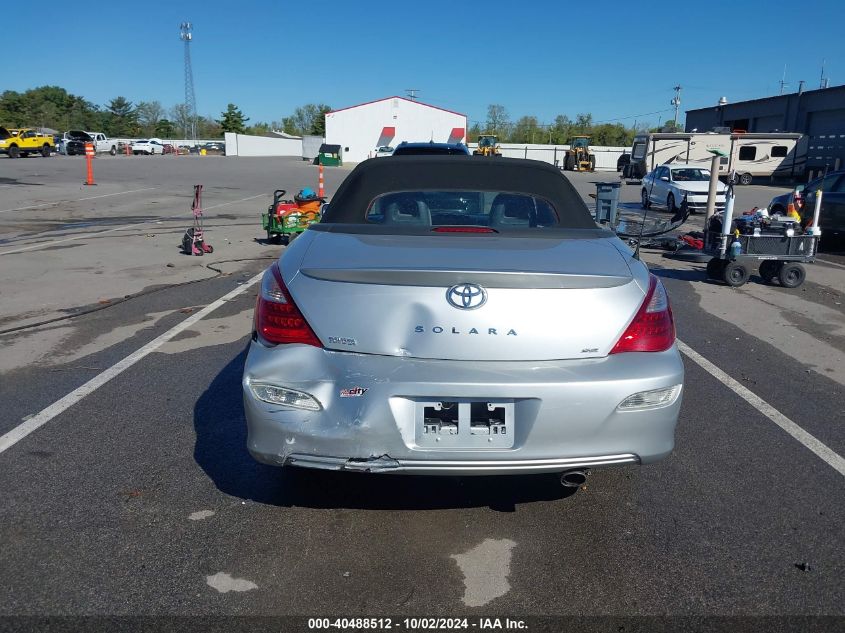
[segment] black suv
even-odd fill
[[[393,152],[392,156],[411,155],[470,155],[470,152],[466,145],[459,143],[436,143],[432,141],[430,142],[403,142],[399,144]]]
[[[790,203],[796,203],[804,225],[812,219],[815,207],[816,190],[823,190],[822,205],[819,223],[822,229],[823,241],[828,242],[835,238],[839,240],[845,237],[845,171],[834,171],[803,185],[798,185],[795,190],[773,198],[769,205],[768,210],[770,214],[785,214]]]
[[[93,142],[93,138],[84,131],[72,130],[65,133],[64,138],[64,148],[65,152],[68,156],[75,155],[85,155],[85,144]]]

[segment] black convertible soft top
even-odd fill
[[[559,216],[559,227],[565,229],[596,229],[596,224],[581,197],[559,169],[549,164],[534,160],[467,156],[404,156],[396,158],[381,158],[364,161],[355,168],[341,185],[323,216],[320,224],[366,224],[366,212],[376,197],[389,192],[423,190],[452,190],[495,191],[528,194],[547,199],[556,209]]]

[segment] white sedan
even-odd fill
[[[710,176],[710,170],[686,164],[662,165],[647,174],[642,180],[641,200],[643,208],[647,209],[654,205],[667,208],[673,214],[681,204],[686,195],[690,212],[702,211],[706,210]],[[725,197],[726,185],[719,180],[717,184],[716,209],[723,209],[725,204]]]
[[[134,155],[144,154],[149,155],[159,154],[163,155],[165,153],[164,149],[164,145],[160,139],[154,138],[153,139],[136,141],[131,144],[131,150]]]

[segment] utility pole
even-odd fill
[[[784,95],[784,89],[789,86],[789,84],[785,82],[786,70],[787,70],[787,66],[785,63],[784,68],[784,70],[782,78],[779,83],[780,87],[780,95]]]
[[[418,99],[418,97],[416,93],[419,92],[419,89],[415,89],[411,88],[413,89],[404,89],[407,94],[408,98],[414,100]]]
[[[823,89],[827,88],[828,80],[826,79],[824,75],[826,60],[823,60],[822,63],[820,79],[820,84],[819,89]]]
[[[180,38],[184,43],[184,79],[185,101],[185,114],[188,120],[184,130],[185,137],[195,142],[197,138],[197,120],[194,85],[190,51],[190,44],[192,40],[192,23],[186,21],[180,24]]]
[[[671,100],[670,104],[674,107],[674,121],[673,121],[675,129],[677,129],[679,109],[681,102],[680,93],[681,95],[682,85],[676,85],[673,89],[675,92],[675,97]]]

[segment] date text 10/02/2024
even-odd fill
[[[523,630],[528,628],[525,620],[506,618],[449,618],[441,617],[371,618],[360,617],[356,618],[308,618],[308,630],[403,630],[412,631],[435,630]]]

